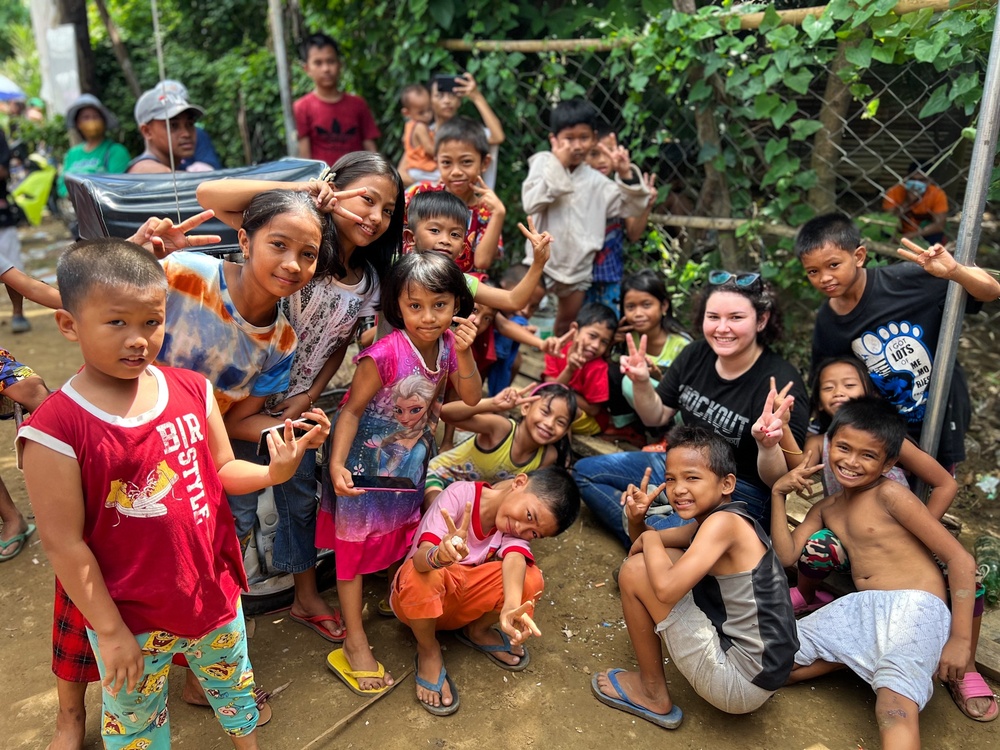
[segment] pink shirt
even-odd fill
[[[535,562],[527,541],[500,531],[495,527],[486,530],[482,528],[480,517],[481,490],[489,484],[474,482],[455,482],[439,494],[432,505],[424,515],[408,557],[413,557],[421,543],[426,541],[438,545],[448,532],[447,525],[440,511],[446,509],[457,527],[461,526],[467,503],[472,502],[472,515],[467,542],[470,554],[459,564],[474,566],[502,558],[509,552],[514,551],[523,554],[529,563]]]

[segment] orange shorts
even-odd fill
[[[408,625],[414,619],[436,619],[436,630],[456,630],[477,620],[488,612],[500,612],[504,602],[501,561],[490,562],[475,566],[457,564],[425,573],[417,572],[410,558],[399,569],[394,579],[390,599],[391,606],[398,619]],[[535,565],[529,564],[526,569],[521,603],[539,597],[544,589],[542,573]]]

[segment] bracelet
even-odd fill
[[[784,449],[779,446],[779,447],[783,453],[791,455],[803,455],[803,451],[802,450],[796,451],[792,451]]]
[[[309,400],[309,406],[311,409],[314,404],[314,400],[311,396],[308,390],[298,393],[294,396],[301,395],[305,395]]]
[[[426,554],[426,561],[431,568],[435,570],[440,570],[445,566],[437,562],[435,558],[439,546],[436,545],[429,548]]]
[[[478,374],[478,370],[473,370],[473,372],[467,375],[462,375],[459,371],[458,376],[461,379],[470,379],[474,377],[474,376]]]

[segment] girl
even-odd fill
[[[683,348],[655,389],[651,386],[646,351],[648,338],[642,335],[638,345],[628,336],[629,355],[621,358],[621,369],[634,385],[636,413],[647,426],[666,425],[679,413],[686,425],[702,425],[728,441],[734,448],[738,471],[733,500],[746,502],[750,513],[769,529],[770,484],[788,471],[784,463],[758,462],[758,454],[763,435],[752,434],[751,427],[768,399],[771,378],[791,384],[790,391],[794,400],[806,401],[805,389],[796,369],[769,348],[782,334],[780,310],[770,289],[761,281],[759,273],[711,272],[707,291],[696,301],[695,319],[704,337]],[[574,467],[584,501],[627,547],[631,544],[622,510],[624,491],[650,468],[650,486],[659,486],[664,480],[664,462],[648,453],[632,452],[582,459]],[[789,428],[801,440],[806,436],[807,418],[804,408],[791,412]],[[673,513],[655,520],[647,515],[647,523],[658,529],[679,523]]]
[[[365,151],[349,153],[337,161],[327,179],[300,183],[277,183],[254,180],[217,180],[200,184],[197,197],[204,206],[214,209],[221,219],[238,230],[242,225],[244,207],[260,192],[276,186],[310,196],[318,209],[332,221],[330,257],[309,283],[282,300],[282,309],[299,339],[287,387],[266,399],[251,399],[237,408],[239,417],[261,425],[287,418],[295,419],[311,408],[340,366],[351,341],[371,329],[366,343],[370,343],[374,317],[379,304],[380,274],[401,250],[403,188],[394,167],[380,154]],[[340,613],[330,608],[320,595],[316,580],[316,450],[308,451],[293,479],[273,489],[279,523],[274,543],[272,563],[276,569],[293,574],[294,596],[289,617],[333,643],[343,642],[344,628]],[[248,510],[251,525],[256,508],[257,494],[230,499]],[[254,446],[243,441],[233,446],[241,458],[258,461]],[[256,441],[254,428],[241,429],[239,437]]]
[[[452,450],[438,455],[429,464],[424,496],[424,511],[445,487],[456,481],[483,481],[492,483],[555,464],[566,468],[570,454],[569,432],[577,407],[575,392],[565,386],[556,383],[532,384],[521,391],[510,388],[471,407],[456,401],[442,406],[441,419],[459,429],[475,432],[476,436],[463,442]],[[523,418],[519,423],[503,413],[519,406]]]
[[[329,477],[333,489],[325,486],[317,524],[317,545],[335,549],[339,597],[346,627],[344,646],[328,655],[328,665],[353,691],[366,696],[383,692],[392,685],[392,678],[372,655],[362,620],[362,575],[382,570],[404,557],[420,519],[428,451],[420,465],[400,464],[394,477],[379,478],[379,454],[387,437],[398,435],[400,423],[411,424],[397,409],[417,408],[420,413],[408,431],[420,429],[424,443],[431,448],[445,387],[450,382],[466,405],[477,404],[483,387],[470,350],[476,331],[472,300],[464,275],[450,258],[438,253],[415,253],[404,256],[390,271],[383,290],[382,315],[395,330],[356,357],[357,370],[337,420],[331,444]],[[397,386],[415,375],[433,385],[432,407],[403,403]],[[459,324],[454,334],[449,328],[453,320]]]
[[[617,331],[623,343],[626,335],[631,335],[636,345],[644,334],[647,338],[647,359],[650,369],[651,384],[656,388],[666,369],[691,339],[671,314],[671,302],[662,276],[653,270],[645,270],[626,277],[622,283],[621,315],[623,323]],[[635,404],[632,381],[624,377],[618,368],[610,368],[609,373],[610,393],[609,410],[613,427],[607,434],[612,435],[636,421]],[[664,447],[662,441],[649,447]],[[640,445],[647,444],[643,436],[637,436],[643,438]]]
[[[814,456],[821,456],[823,489],[826,496],[839,492],[842,488],[828,462],[829,440],[825,433],[833,416],[846,401],[862,396],[878,396],[864,363],[852,356],[825,359],[820,365],[811,385],[811,413],[820,425],[821,433],[807,438],[804,450]],[[826,528],[809,539],[798,564],[798,584],[790,589],[796,614],[808,613],[832,601],[832,595],[818,589],[819,583],[835,569],[847,569],[846,555],[838,540]],[[954,478],[932,457],[908,439],[902,445],[898,460],[886,476],[909,488],[907,472],[932,488],[927,503],[928,509],[938,520],[944,515],[957,494],[958,486]],[[798,466],[805,457],[788,435],[781,440],[791,468]]]

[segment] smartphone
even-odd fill
[[[433,79],[432,83],[436,85],[439,92],[453,92],[455,88],[456,82],[459,76],[453,75],[436,75]]]
[[[265,428],[261,430],[256,451],[258,456],[265,456],[269,455],[266,438],[268,432],[273,430],[278,431],[283,435],[283,425]],[[304,436],[316,423],[310,420],[297,420],[292,422],[293,432],[293,438],[298,439]]]
[[[384,489],[398,491],[416,491],[416,487],[414,483],[411,479],[404,477],[392,477],[355,475],[352,478],[355,488],[372,489]]]

